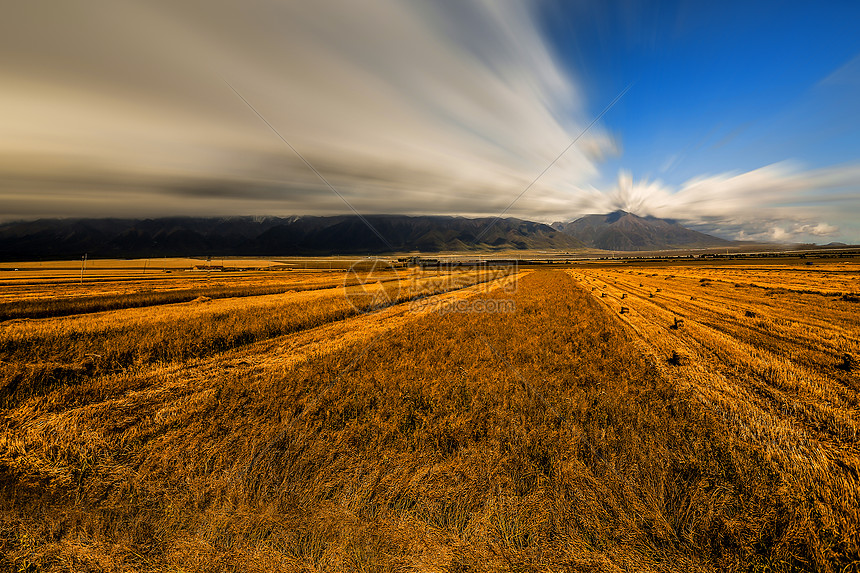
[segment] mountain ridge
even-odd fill
[[[108,258],[131,258],[161,256],[239,255],[266,256],[344,254],[378,254],[396,251],[418,251],[433,252],[454,250],[565,249],[583,248],[581,242],[544,224],[513,218],[472,218],[445,216],[367,215],[362,219],[354,215],[331,216],[253,217],[176,217],[145,219],[48,219],[0,224],[0,260],[24,260],[54,258],[77,258],[86,253],[91,257]],[[364,222],[369,221],[386,242],[380,239]]]
[[[643,251],[691,248],[722,247],[737,244],[733,241],[720,238],[686,228],[673,219],[663,219],[651,216],[642,217],[622,210],[618,210],[610,213],[586,215],[568,223],[552,223],[553,228],[577,239],[589,247],[612,251]]]
[[[642,251],[732,246],[738,243],[687,229],[675,220],[639,216],[619,210],[611,213],[588,215],[567,223],[545,224],[511,217],[499,219],[488,217],[382,215],[288,216],[173,217],[140,219],[103,218],[44,219],[0,224],[0,261],[80,258],[84,253],[97,258],[136,258],[166,256],[274,256],[342,254],[346,255],[412,252],[526,250],[530,249],[565,250],[592,248],[610,251]],[[385,240],[380,238],[365,222],[369,222]]]

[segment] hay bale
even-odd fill
[[[200,296],[198,297],[191,302],[196,303],[205,303],[210,302],[213,300],[209,297],[205,296]]]
[[[96,355],[87,355],[76,365],[76,369],[79,373],[86,374],[91,374],[95,371],[96,365],[94,357],[98,356],[100,359],[100,356]]]
[[[850,353],[843,353],[842,360],[838,367],[839,368],[846,371],[851,371],[857,367],[856,360]]]
[[[669,357],[668,361],[669,365],[678,366],[689,364],[689,357],[682,353],[676,350],[673,350],[672,355]]]
[[[673,326],[672,324],[670,328],[676,330],[684,326],[686,324],[685,323],[684,319],[681,319],[675,316]]]
[[[627,307],[622,306],[620,309],[620,314],[628,314],[629,312],[629,308]]]
[[[626,293],[622,293],[621,298],[621,299],[625,299],[627,298],[627,294]]]

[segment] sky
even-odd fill
[[[68,0],[60,3],[35,0],[7,6],[0,33],[0,222],[51,217],[262,216],[362,213],[510,216],[550,223],[616,210],[676,219],[693,228],[732,239],[860,243],[860,5],[856,2],[663,2],[540,0],[313,0],[148,0]]]

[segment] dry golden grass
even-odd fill
[[[203,295],[185,304],[165,304],[39,320],[12,320],[0,323],[0,362],[4,367],[0,375],[0,401],[10,404],[34,394],[44,394],[59,385],[87,376],[98,375],[153,363],[168,363],[198,358],[255,342],[314,327],[372,309],[376,305],[407,301],[439,291],[465,287],[490,277],[488,272],[462,271],[438,276],[434,274],[385,271],[375,276],[372,284],[346,287],[340,286],[320,288],[319,282],[297,281],[295,286],[304,290],[283,292],[287,284],[281,283],[276,289],[282,294],[250,296],[245,291],[236,296],[214,300]],[[67,312],[92,310],[91,297],[64,300]],[[352,285],[361,277],[342,276],[340,280]],[[231,290],[220,290],[219,294],[228,296]],[[32,308],[28,300],[22,307]]]
[[[426,272],[395,292],[384,278],[368,292],[353,286],[354,299],[371,305],[380,291],[396,303],[364,315],[351,310],[338,288],[249,296],[0,324],[0,359],[5,373],[40,361],[67,367],[66,377],[28,392],[7,391],[0,425],[0,569],[41,571],[716,571],[852,571],[860,567],[857,371],[839,367],[838,356],[859,350],[855,303],[807,291],[794,269],[777,293],[720,279],[719,269],[582,265],[563,271],[521,272],[516,293],[506,292],[504,278],[465,272],[451,278]],[[432,304],[412,313],[406,302],[419,297],[515,299],[516,312],[434,314]],[[84,360],[96,347],[105,363]],[[686,360],[668,363],[673,351]]]
[[[94,289],[89,286],[69,289],[61,296],[37,296],[28,288],[30,296],[22,299],[10,299],[0,303],[0,321],[14,319],[57,317],[128,308],[135,308],[193,301],[202,296],[210,298],[226,298],[249,297],[290,291],[335,288],[343,284],[343,276],[315,277],[314,281],[302,281],[292,274],[288,282],[281,279],[255,282],[244,280],[240,285],[219,281],[214,284],[208,282],[182,283],[178,287],[175,281],[166,288],[157,288],[154,284],[149,288],[103,289]]]
[[[80,263],[75,266],[63,266],[71,263],[45,263],[43,267],[32,265],[12,272],[11,267],[23,263],[5,263],[0,269],[0,303],[37,303],[41,301],[63,302],[74,299],[101,298],[107,301],[140,295],[156,296],[192,290],[210,290],[214,292],[224,289],[236,291],[284,287],[295,288],[318,288],[343,284],[345,269],[306,270],[266,261],[235,261],[235,263],[249,263],[247,267],[230,266],[225,260],[225,271],[205,271],[207,261],[176,259],[159,261],[160,267],[144,266],[145,261],[89,261],[83,282],[80,275]],[[154,304],[172,302],[167,299],[162,301],[154,300]],[[191,270],[196,265],[205,270]],[[235,271],[236,267],[250,270]],[[96,269],[91,269],[88,265],[96,265]],[[224,296],[237,296],[226,292]],[[352,261],[360,265],[362,261]]]
[[[857,263],[817,264],[815,279],[804,275],[805,267],[786,266],[782,275],[770,264],[763,269],[746,268],[741,276],[736,268],[708,268],[683,266],[582,268],[570,272],[584,285],[593,285],[607,295],[600,301],[617,313],[637,336],[638,346],[688,393],[690,401],[734,431],[737,447],[756,452],[782,481],[784,490],[796,501],[790,509],[797,513],[792,534],[808,538],[810,568],[822,569],[841,556],[855,568],[860,540],[860,375],[844,358],[860,356],[860,327],[857,304],[844,297],[846,281],[856,280]],[[767,287],[733,282],[739,278],[749,278],[767,274]],[[684,357],[681,367],[667,360],[673,353]],[[622,298],[628,311],[621,314]],[[673,327],[679,317],[684,326]]]

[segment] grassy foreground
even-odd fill
[[[520,281],[514,313],[428,314],[360,345],[321,354],[288,367],[238,368],[220,367],[217,356],[202,369],[183,365],[187,355],[176,352],[177,365],[110,373],[11,401],[3,411],[0,446],[0,566],[10,570],[97,571],[582,571],[797,570],[850,571],[858,566],[857,517],[841,512],[841,538],[820,526],[808,500],[840,507],[839,493],[857,495],[857,478],[822,485],[832,500],[792,483],[782,466],[753,441],[740,439],[725,418],[703,410],[687,391],[636,350],[625,326],[565,272],[534,272]]]

